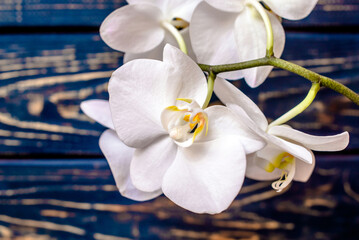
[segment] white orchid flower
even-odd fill
[[[193,49],[197,57],[198,62],[211,65],[235,63],[245,61],[261,58],[266,55],[267,35],[266,27],[261,16],[253,6],[255,6],[260,9],[262,13],[268,15],[272,28],[274,41],[273,50],[275,57],[280,57],[283,51],[285,43],[285,33],[280,21],[276,15],[266,10],[260,5],[258,0],[207,0],[198,5],[193,14],[190,27],[190,35]],[[294,20],[304,18],[311,12],[318,0],[263,0],[264,3],[271,7],[272,11],[282,17]],[[226,73],[222,73],[218,76],[230,79],[235,80],[243,77],[249,86],[256,87],[263,83],[269,74],[273,67],[271,66],[263,66],[259,67]]]
[[[189,55],[194,58],[194,55],[190,45],[188,25],[194,9],[201,0],[126,0],[129,4],[118,9],[111,13],[103,22],[100,28],[100,35],[104,42],[112,48],[119,51],[125,52],[124,63],[134,59],[145,58],[161,60],[164,46],[168,43],[176,46],[177,42],[173,34],[181,34],[188,48]],[[181,32],[177,33],[176,27]]]
[[[250,127],[265,139],[267,143],[267,146],[253,154],[247,155],[247,165],[246,176],[252,179],[259,180],[273,180],[278,179],[271,185],[275,190],[280,191],[289,185],[292,180],[303,182],[307,181],[311,175],[315,164],[315,158],[311,150],[320,151],[339,151],[345,149],[349,142],[349,135],[347,131],[340,134],[331,136],[315,136],[304,133],[285,125],[269,127],[266,118],[257,105],[238,89],[226,80],[217,78],[214,88],[215,93],[220,99],[224,103],[233,111],[237,114],[237,117],[246,122],[246,125]]]
[[[113,122],[118,136],[127,146],[135,148],[130,167],[130,175],[134,186],[138,189],[145,192],[152,192],[162,190],[166,196],[181,207],[197,213],[219,213],[228,207],[238,193],[243,183],[245,171],[245,154],[253,153],[264,146],[263,140],[239,122],[234,120],[234,114],[227,108],[223,106],[215,106],[204,109],[200,107],[205,101],[207,93],[207,84],[204,74],[194,61],[175,47],[167,45],[164,50],[163,61],[144,59],[139,59],[128,62],[113,73],[109,84],[110,104]]]
[[[158,190],[150,192],[145,192],[137,189],[133,184],[129,173],[131,160],[135,149],[127,146],[119,139],[114,129],[110,109],[109,102],[104,100],[88,100],[81,103],[81,109],[85,114],[97,122],[110,129],[104,131],[101,136],[99,142],[100,147],[109,164],[112,173],[118,189],[123,196],[136,201],[144,201],[152,199],[162,194],[162,190]]]

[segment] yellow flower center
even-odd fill
[[[170,23],[178,30],[179,30],[179,31],[188,27],[189,26],[189,22],[188,22],[181,18],[176,17],[172,19]]]
[[[187,147],[191,145],[195,140],[203,131],[205,128],[205,135],[207,135],[208,129],[208,117],[206,113],[200,107],[197,102],[191,99],[180,98],[176,99],[186,104],[179,106],[170,106],[164,109],[161,117],[162,123],[164,127],[168,132],[170,137],[176,141],[180,146]]]
[[[269,172],[273,172],[275,169],[276,168],[280,169],[285,170],[288,165],[288,164],[292,164],[294,160],[294,156],[286,152],[283,152],[279,154],[274,158],[273,158],[271,162],[268,162],[267,166],[265,168],[266,171]]]

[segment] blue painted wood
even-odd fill
[[[270,182],[259,182],[247,180],[238,197],[226,211],[219,215],[193,214],[177,206],[163,196],[149,202],[136,202],[124,198],[118,193],[107,163],[102,158],[90,161],[86,159],[64,160],[49,159],[43,160],[0,160],[0,236],[9,239],[20,237],[31,239],[96,239],[101,240],[114,239],[259,239],[358,239],[359,235],[358,225],[359,205],[359,183],[357,179],[359,172],[359,156],[319,156],[314,173],[308,183],[294,183],[288,191],[277,194],[270,186]]]
[[[89,0],[91,1],[83,0],[21,0],[19,1],[2,1],[0,11],[0,26],[99,26],[105,17],[114,10],[126,4],[126,1],[122,0]]]
[[[319,0],[313,12],[307,17],[299,21],[295,21],[283,20],[284,26],[295,26],[299,27],[318,26],[318,27],[323,26],[338,27],[338,29],[344,26],[358,26],[359,20],[359,14],[358,16],[359,8],[359,2],[356,0]],[[357,31],[353,27],[352,31]],[[331,30],[333,31],[333,27]]]
[[[80,102],[86,99],[108,99],[107,83],[111,74],[122,62],[122,54],[107,47],[96,34],[41,34],[19,35],[0,35],[0,43],[3,49],[0,53],[0,154],[64,154],[99,155],[98,138],[104,128],[90,120],[79,109]],[[347,84],[355,91],[359,92],[359,34],[287,34],[287,46],[282,57]],[[358,108],[343,97],[330,90],[322,90],[314,104],[304,113],[290,122],[292,126],[303,131],[320,135],[334,134],[347,130],[351,135],[350,149],[359,149]],[[262,107],[269,119],[277,118],[299,102],[305,95],[310,86],[310,82],[285,71],[275,70],[267,81],[257,89],[251,89],[240,81],[235,83]]]
[[[0,35],[0,41],[3,49],[0,53],[0,96],[0,119],[0,148],[1,154],[14,153],[24,154],[29,153],[55,153],[62,152],[68,154],[98,154],[98,137],[103,128],[90,123],[88,118],[80,112],[79,105],[81,101],[87,98],[107,98],[107,83],[112,71],[122,63],[122,53],[116,52],[105,45],[97,34],[44,34],[33,35]]]
[[[17,1],[2,1],[0,7],[0,26],[99,26],[105,17],[114,10],[126,4],[125,0],[93,0],[89,1],[85,0],[21,0]],[[359,17],[358,12],[359,8],[359,4],[357,0],[320,0],[317,5],[313,13],[308,17],[300,21],[290,21],[284,20],[284,26],[329,26],[358,25],[359,21]]]

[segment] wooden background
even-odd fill
[[[317,153],[318,165],[309,183],[294,183],[288,191],[279,194],[271,190],[269,182],[247,181],[241,193],[229,209],[221,214],[212,216],[192,214],[176,206],[163,196],[153,201],[138,203],[121,197],[118,193],[108,166],[98,147],[98,138],[104,128],[87,118],[79,109],[80,102],[86,99],[107,98],[107,83],[112,71],[122,64],[122,53],[112,50],[103,43],[98,34],[98,28],[104,18],[112,11],[126,3],[122,0],[0,0],[0,199],[0,239],[41,239],[96,239],[100,240],[147,239],[359,239],[359,126],[359,108],[331,90],[322,89],[317,99],[305,113],[291,121],[291,126],[306,132],[321,135],[335,134],[345,130],[351,133],[351,143],[345,152],[330,154]],[[304,20],[293,22],[283,21],[288,36],[283,58],[340,81],[359,92],[359,0],[320,0],[315,11]],[[281,70],[274,70],[265,84],[256,89],[250,89],[244,84],[240,87],[259,104],[269,118],[274,119],[291,108],[303,98],[311,85],[308,81]]]

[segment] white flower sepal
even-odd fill
[[[164,50],[163,61],[144,59],[138,59],[127,63],[114,72],[109,83],[110,105],[114,125],[119,138],[127,145],[135,149],[131,162],[130,171],[131,180],[136,188],[146,192],[151,192],[161,189],[166,196],[180,206],[196,213],[218,213],[226,209],[237,195],[243,183],[246,163],[245,155],[255,152],[264,146],[264,141],[252,131],[241,123],[235,120],[234,114],[227,108],[223,106],[215,106],[204,109],[199,108],[205,101],[207,93],[207,83],[204,74],[195,62],[175,47],[167,45]]]
[[[164,46],[168,43],[177,46],[176,39],[165,29],[164,24],[171,25],[179,29],[186,44],[191,57],[195,57],[190,44],[188,26],[194,9],[201,0],[128,0],[129,5],[124,6],[111,13],[103,22],[100,28],[100,35],[104,42],[110,47],[119,51],[125,52],[124,63],[134,59],[144,58],[161,60]]]
[[[111,116],[109,102],[105,100],[88,100],[81,103],[81,108],[84,113],[91,118],[105,127],[109,128],[102,133],[99,142],[100,147],[108,162],[117,187],[123,196],[136,201],[144,201],[152,199],[162,194],[162,190],[157,190],[150,192],[145,192],[137,189],[132,183],[129,172],[131,160],[135,149],[127,146],[119,139],[114,129]]]
[[[190,27],[190,36],[193,49],[200,63],[213,65],[234,63],[261,58],[266,55],[266,48],[267,40],[266,29],[263,20],[256,10],[251,6],[251,2],[258,5],[258,0],[206,0],[198,5],[193,14]],[[292,19],[298,19],[303,18],[311,12],[318,0],[262,0],[277,14],[285,18]],[[235,80],[243,77],[249,86],[256,87],[263,83],[269,74],[273,67],[269,66],[264,66],[231,72],[222,73],[218,76],[229,79]],[[267,14],[269,18],[273,29],[274,43],[273,49],[275,57],[280,57],[283,51],[285,43],[285,33],[280,21],[276,15],[268,11],[263,9]]]
[[[259,180],[273,180],[278,179],[271,185],[275,190],[280,191],[290,184],[292,180],[303,182],[307,181],[311,175],[315,165],[315,158],[311,150],[320,151],[339,151],[344,149],[349,143],[349,135],[347,131],[340,134],[331,136],[315,136],[304,133],[294,129],[286,125],[274,126],[269,128],[266,118],[257,105],[238,89],[226,80],[218,78],[215,83],[214,90],[219,99],[229,107],[238,117],[241,121],[245,121],[246,125],[255,131],[266,140],[267,144],[264,148],[254,153],[247,156],[247,165],[246,176],[252,179]]]

